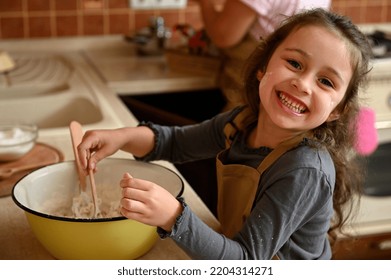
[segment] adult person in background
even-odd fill
[[[226,99],[225,111],[243,103],[241,91],[242,85],[242,67],[244,62],[257,45],[260,38],[265,37],[275,30],[283,19],[304,10],[318,7],[326,9],[329,9],[331,5],[331,0],[225,0],[222,7],[216,6],[215,0],[196,0],[199,2],[205,30],[213,44],[220,49],[223,55],[224,59],[222,70],[219,80],[219,85]]]

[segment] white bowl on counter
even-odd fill
[[[22,157],[26,154],[35,146],[38,135],[38,127],[34,124],[30,124],[10,122],[2,122],[0,125],[0,162],[4,162],[13,161],[18,159]]]

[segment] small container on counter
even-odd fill
[[[38,128],[35,124],[31,124],[11,122],[0,122],[0,162],[4,162],[13,161],[18,159],[22,157],[26,154],[35,146],[38,135]]]

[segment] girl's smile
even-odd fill
[[[283,92],[279,92],[278,95],[279,98],[283,107],[289,109],[289,111],[290,111],[298,115],[301,114],[305,113],[307,110],[307,109],[306,105],[299,100],[293,97],[288,94]]]

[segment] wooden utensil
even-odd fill
[[[69,126],[71,137],[74,155],[79,179],[80,188],[82,192],[86,192],[86,176],[84,171],[81,165],[77,150],[77,146],[81,143],[83,135],[83,133],[81,125],[76,121],[72,121]]]
[[[0,169],[6,169],[17,168],[22,166],[36,164],[40,164],[43,162],[48,163],[45,165],[49,165],[64,161],[64,156],[62,152],[56,148],[52,146],[43,143],[37,142],[31,151],[21,158],[14,161],[4,163],[0,161]],[[5,196],[9,196],[12,192],[14,185],[24,176],[31,171],[35,170],[33,167],[32,169],[24,170],[15,173],[8,178],[0,179],[0,198]]]
[[[1,168],[0,171],[0,180],[5,179],[10,177],[16,173],[23,171],[37,168],[45,166],[53,163],[52,159],[49,159],[49,160],[41,162],[34,162],[30,164],[12,167],[6,168]]]
[[[96,186],[93,171],[92,169],[89,169],[89,176],[91,188],[93,201],[94,205],[94,218],[97,218],[98,214],[100,211],[98,207],[98,200],[96,190]]]
[[[8,76],[8,72],[14,69],[15,67],[15,63],[11,57],[8,53],[4,51],[0,51],[0,74],[3,74],[4,76],[5,85],[8,86],[12,85],[11,84],[11,82]]]
[[[82,142],[83,133],[81,124],[76,121],[72,121],[70,124],[70,129],[75,160],[79,177],[80,183],[81,191],[86,191],[86,176],[82,167],[79,156],[78,157],[77,146]],[[94,207],[94,218],[98,217],[97,216],[99,211],[98,206],[98,202],[94,177],[93,170],[89,170],[89,176],[90,184],[92,195]],[[87,159],[90,160],[90,155]]]

